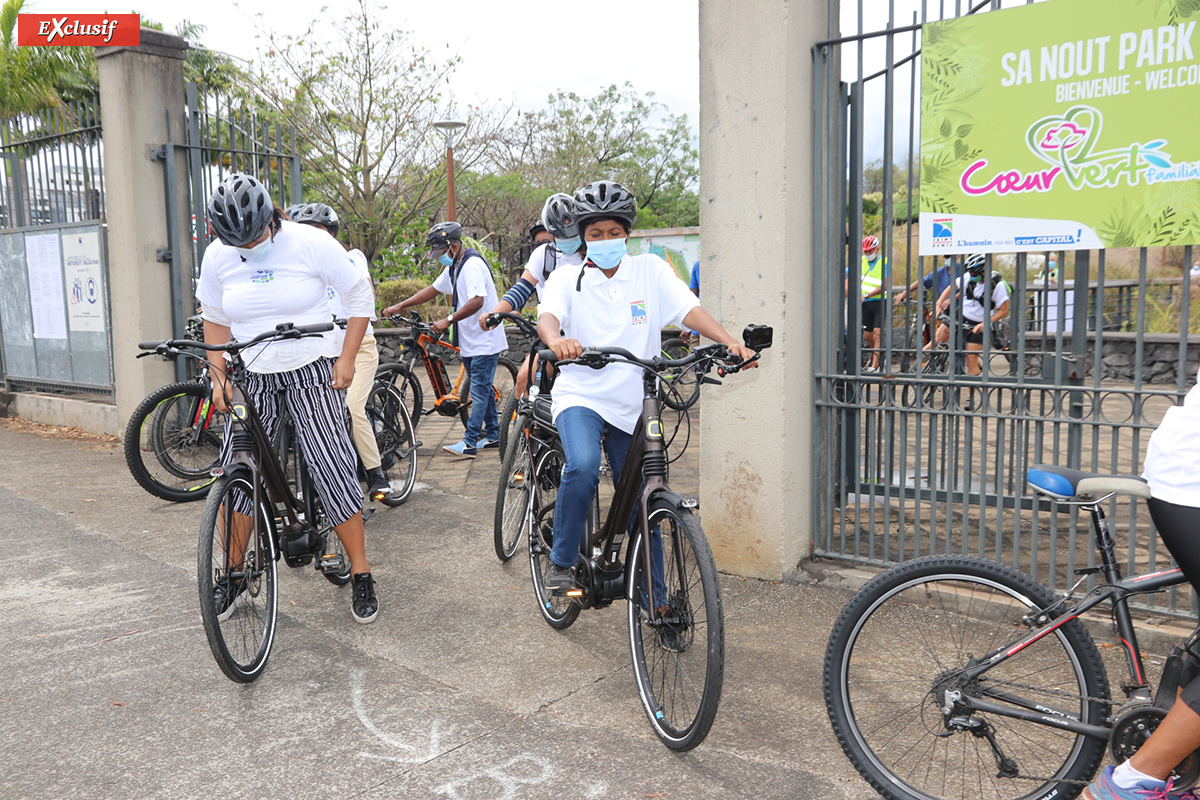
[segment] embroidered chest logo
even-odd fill
[[[272,270],[259,269],[251,278],[251,282],[259,284],[263,284],[271,282],[274,280],[274,274]]]
[[[641,325],[647,323],[647,319],[646,304],[644,300],[639,301],[635,301],[630,304],[632,320],[632,325]]]

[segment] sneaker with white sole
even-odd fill
[[[248,585],[244,579],[233,580],[226,576],[218,580],[213,587],[213,599],[217,614],[217,621],[222,622],[227,621],[246,600]]]
[[[467,447],[463,441],[450,445],[444,446],[442,450],[461,457],[471,458],[475,458],[478,450],[474,447]]]
[[[1194,796],[1193,792],[1172,792],[1171,780],[1165,782],[1153,781],[1141,781],[1131,788],[1123,788],[1116,785],[1112,778],[1115,767],[1110,765],[1106,767],[1094,781],[1084,789],[1080,797],[1084,800],[1183,800]]]
[[[482,444],[477,447],[477,449],[499,449],[499,439],[493,440],[484,440]]]
[[[352,578],[353,587],[352,614],[355,620],[363,625],[373,622],[378,615],[379,605],[374,588],[374,582],[372,574],[368,572],[355,574]]]

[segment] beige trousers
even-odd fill
[[[381,460],[376,443],[373,429],[367,418],[365,407],[374,381],[379,358],[375,337],[371,334],[366,334],[362,340],[355,359],[355,377],[347,391],[346,400],[352,423],[352,440],[367,470],[381,466]]]

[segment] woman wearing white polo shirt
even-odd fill
[[[541,339],[561,359],[576,359],[585,347],[619,346],[644,359],[661,353],[661,328],[672,324],[693,329],[744,359],[754,355],[699,306],[699,301],[665,261],[656,255],[628,255],[626,242],[638,212],[635,198],[627,189],[612,181],[600,180],[579,188],[574,197],[575,219],[587,249],[587,258],[581,269],[556,269],[546,281],[539,308],[538,332]],[[642,405],[641,368],[626,364],[612,364],[599,370],[575,365],[563,366],[552,390],[552,410],[566,460],[556,504],[551,564],[545,586],[560,593],[576,585],[571,571],[577,561],[588,507],[599,480],[601,440],[607,452],[614,484],[619,478]]]
[[[379,613],[371,569],[366,557],[362,516],[363,495],[357,479],[354,449],[346,429],[344,391],[354,379],[356,355],[374,305],[369,279],[355,270],[342,246],[324,232],[283,219],[264,186],[251,176],[235,173],[224,180],[209,199],[208,218],[218,238],[206,249],[196,295],[203,308],[206,343],[223,344],[235,337],[244,341],[285,322],[302,325],[331,321],[333,316],[327,289],[335,288],[350,316],[342,345],[333,334],[263,344],[242,352],[248,369],[246,390],[258,410],[267,435],[273,439],[279,424],[279,405],[285,404],[295,423],[297,439],[325,509],[349,557],[353,579],[352,615],[359,623],[371,623]],[[223,354],[212,351],[209,360],[213,383],[213,403],[220,412],[228,411]],[[230,613],[245,585],[221,583],[213,589],[220,614]],[[231,442],[226,438],[221,463],[228,461]]]

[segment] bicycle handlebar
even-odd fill
[[[490,328],[500,324],[501,321],[506,320],[513,322],[527,334],[537,335],[536,325],[523,316],[519,314],[511,312],[495,312],[489,314],[485,320]]]
[[[333,321],[301,326],[296,326],[291,323],[280,323],[275,329],[263,332],[247,342],[232,341],[219,345],[187,339],[174,339],[142,342],[138,344],[139,349],[147,351],[138,355],[138,358],[157,353],[164,355],[177,355],[181,349],[196,349],[208,351],[221,351],[236,353],[242,350],[270,339],[296,339],[317,335],[332,330],[334,326]]]
[[[538,351],[539,358],[551,364],[566,365],[576,364],[594,369],[599,369],[618,359],[656,372],[666,369],[687,366],[703,360],[728,362],[723,368],[725,374],[739,371],[747,365],[759,359],[759,354],[745,360],[735,357],[736,362],[730,359],[728,348],[724,345],[716,343],[697,348],[681,359],[669,359],[656,356],[650,359],[641,359],[624,348],[614,347],[605,347],[585,348],[578,358],[559,360],[552,349],[543,348]]]

